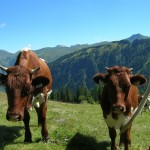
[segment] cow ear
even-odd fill
[[[0,85],[4,84],[7,78],[7,75],[1,74],[0,72]]]
[[[101,81],[102,84],[106,84],[106,75],[101,73],[96,74],[93,78],[93,79],[95,82],[95,83],[99,84]]]
[[[130,82],[135,85],[138,86],[140,86],[146,83],[147,81],[145,77],[141,75],[134,75],[130,77]]]
[[[36,79],[32,79],[32,85],[36,88],[40,88],[45,86],[49,84],[50,80],[47,78],[43,76],[39,76],[39,77],[34,78]]]

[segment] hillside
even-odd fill
[[[146,39],[150,38],[149,36],[145,36],[140,34],[133,34],[132,36],[124,40],[127,40],[131,42],[132,42],[137,39],[139,40]]]
[[[41,58],[45,59],[47,63],[48,63],[52,62],[63,56],[82,49],[90,47],[104,45],[110,43],[106,41],[101,42],[92,44],[78,44],[70,46],[58,45],[55,47],[45,47],[41,49],[35,50],[34,50],[37,55]],[[10,53],[5,50],[0,49],[0,65],[8,67],[14,65],[16,58],[17,54],[18,56],[19,51],[15,53]],[[149,38],[148,36],[144,36],[140,34],[135,34],[130,37],[125,40],[127,40],[131,42],[135,40],[136,39],[145,39]]]
[[[14,65],[15,60],[17,55],[15,54],[13,54],[3,50],[0,50],[0,65],[2,65],[7,67],[13,65]]]
[[[59,89],[64,86],[67,87],[72,88],[70,89],[75,90],[79,85],[83,85],[88,88],[92,88],[95,85],[92,79],[95,74],[99,72],[105,72],[105,67],[110,67],[116,65],[120,66],[118,65],[127,66],[133,68],[133,73],[139,73],[145,75],[147,78],[150,77],[150,71],[149,73],[150,63],[150,39],[145,39],[141,40],[135,40],[132,42],[130,42],[126,40],[116,41],[103,45],[86,48],[76,52],[66,55],[55,61],[51,63],[49,63],[53,77],[53,88],[55,89]]]
[[[44,48],[37,50],[35,50],[35,53],[40,57],[46,60],[46,62],[51,62],[59,58],[60,57],[73,52],[80,50],[83,48],[89,47],[89,45],[87,44],[76,44],[78,45],[74,45],[69,47],[61,45],[57,45],[56,47],[50,47]]]
[[[51,62],[59,58],[60,57],[73,52],[80,50],[84,48],[90,47],[90,45],[86,44],[78,44],[76,45],[70,46],[70,47],[59,45],[58,45],[55,47],[46,47],[41,49],[35,50],[34,51],[39,57],[45,59],[47,63],[50,62]],[[15,53],[10,53],[4,50],[0,50],[0,63],[2,66],[6,66],[6,67],[14,65],[16,58],[19,52],[19,51]],[[100,43],[96,43],[96,45],[100,45],[104,43],[104,42]]]
[[[55,47],[49,47],[34,51],[38,56],[46,60],[50,67],[53,77],[53,89],[60,89],[63,87],[68,87],[73,90],[76,90],[78,86],[82,85],[90,89],[95,85],[92,79],[95,74],[100,71],[105,73],[105,67],[110,67],[114,65],[121,65],[131,67],[133,68],[134,73],[139,73],[143,74],[148,78],[150,74],[148,69],[150,65],[150,57],[149,59],[150,51],[150,38],[146,36],[139,34],[135,34],[130,37],[124,40],[111,42],[102,42],[89,45],[87,44],[78,44],[73,46],[67,47],[68,46],[59,45]],[[14,54],[8,52],[0,49],[0,64],[7,67],[13,65],[17,56],[18,52]]]

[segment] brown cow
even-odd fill
[[[24,49],[24,50],[20,52],[18,56],[14,67],[6,68],[0,66],[1,69],[7,73],[6,75],[0,74],[0,79],[4,84],[5,82],[7,96],[8,98],[8,108],[6,116],[7,120],[12,121],[23,121],[25,126],[25,137],[24,142],[32,142],[32,137],[29,125],[30,117],[28,110],[28,106],[29,108],[32,102],[36,110],[38,117],[38,124],[42,126],[42,128],[41,133],[43,138],[42,140],[46,142],[47,142],[49,138],[48,133],[46,121],[46,117],[47,107],[46,102],[49,95],[51,91],[52,85],[52,77],[49,68],[46,63],[42,59],[38,58],[36,54],[32,51],[28,49]]]
[[[147,102],[146,102],[142,111],[141,112],[141,116],[144,111],[150,111],[150,94],[147,98]],[[139,100],[139,104],[143,99],[143,95],[140,94],[138,98]]]
[[[146,79],[141,75],[133,75],[131,71],[132,69],[120,66],[115,66],[110,68],[106,68],[107,70],[107,74],[105,74],[99,73],[95,75],[93,79],[97,84],[102,83],[104,84],[104,86],[101,98],[101,107],[103,111],[103,116],[108,127],[109,131],[109,135],[111,139],[111,148],[112,150],[116,150],[117,146],[115,141],[116,137],[116,129],[121,129],[122,127],[132,114],[134,110],[138,107],[138,90],[137,86],[139,85],[143,85],[146,81]],[[124,149],[127,150],[129,149],[129,145],[131,144],[131,140],[130,135],[131,126],[123,132],[120,136],[120,147],[123,143],[124,145]]]

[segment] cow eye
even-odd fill
[[[22,92],[21,93],[21,97],[23,97],[28,96],[30,92],[29,93],[29,89],[24,88]]]
[[[31,93],[31,89],[32,89],[30,85],[27,84],[23,86],[25,87],[22,88],[21,96],[23,97],[27,96]]]

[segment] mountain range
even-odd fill
[[[150,37],[139,34],[135,34],[130,37],[123,40],[110,42],[104,42],[96,43],[91,45],[87,44],[78,44],[70,47],[59,45],[55,47],[49,47],[37,50],[34,51],[40,57],[46,60],[51,70],[53,78],[53,89],[60,89],[63,87],[68,87],[72,89],[72,90],[76,90],[78,86],[82,85],[88,88],[92,88],[95,84],[93,83],[92,79],[95,74],[99,72],[106,72],[105,67],[110,67],[116,65],[120,65],[129,67],[133,68],[133,73],[139,73],[145,75],[148,79],[150,76],[149,68],[150,66]],[[13,54],[3,50],[0,50],[0,64],[7,67],[13,65],[17,56],[18,52]]]
[[[41,49],[35,50],[33,50],[39,57],[45,59],[46,62],[49,63],[47,62],[52,62],[64,55],[80,50],[84,48],[86,48],[92,46],[98,45],[102,45],[106,43],[109,43],[107,42],[99,42],[101,43],[96,43],[91,45],[87,44],[79,44],[73,45],[69,47],[62,45],[58,45],[55,47],[46,47]],[[7,67],[14,65],[15,61],[17,56],[20,51],[19,51],[15,53],[11,53],[1,49],[0,52],[0,64]]]
[[[49,63],[53,76],[54,83],[53,85],[54,89],[61,89],[62,86],[68,87],[74,90],[79,86],[82,85],[90,89],[94,86],[94,83],[92,79],[95,74],[99,72],[107,73],[105,67],[109,67],[117,65],[118,66],[126,66],[130,68],[133,68],[133,73],[143,74],[148,79],[150,76],[150,70],[149,72],[150,64],[150,39],[143,39],[141,40],[135,40],[132,42],[130,42],[126,40],[116,41],[103,45],[86,48],[76,52],[66,55],[55,61],[51,63]]]

